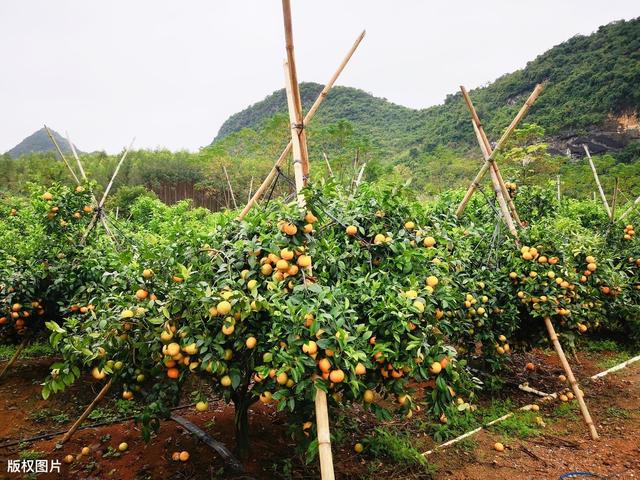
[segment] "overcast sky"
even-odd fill
[[[6,151],[45,123],[62,133],[68,130],[74,142],[83,150],[119,151],[135,135],[137,147],[195,150],[211,142],[222,122],[230,115],[259,100],[283,85],[282,61],[285,56],[281,4],[280,0],[127,0],[93,1],[85,0],[0,0],[0,58],[3,68],[0,77],[0,152]],[[640,15],[640,3],[636,0],[539,0],[532,2],[509,0],[457,1],[375,0],[292,0],[295,45],[299,80],[325,83],[359,32],[366,28],[368,34],[337,84],[357,87],[402,105],[419,108],[441,103],[446,95],[456,91],[460,84],[473,88],[521,67],[549,48],[577,34],[589,34],[603,24]]]

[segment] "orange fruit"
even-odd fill
[[[331,367],[331,363],[327,358],[323,358],[318,362],[318,366],[320,370],[324,373],[326,373],[330,371]]]
[[[296,225],[291,223],[287,223],[284,227],[283,232],[284,230],[284,233],[290,236],[292,236],[296,235],[297,231],[297,229]]]
[[[346,234],[349,236],[355,236],[357,233],[357,227],[353,225],[350,225],[346,227]]]
[[[366,372],[366,367],[360,362],[356,365],[355,370],[356,375],[364,375]]]
[[[172,379],[176,379],[179,377],[180,373],[180,372],[177,368],[173,367],[167,370],[167,376]]]
[[[344,381],[345,375],[343,371],[339,369],[330,372],[329,378],[331,382],[336,383],[340,383]]]
[[[148,291],[147,291],[143,289],[138,289],[135,295],[137,299],[141,301],[147,298],[149,294]]]
[[[254,349],[257,344],[257,340],[255,337],[251,336],[252,337],[247,338],[245,342],[246,345],[248,349]]]
[[[190,456],[189,452],[185,451],[181,451],[179,455],[179,460],[182,462],[186,462],[189,460]]]
[[[312,261],[310,256],[306,255],[301,255],[297,260],[297,265],[301,268],[307,268],[311,266]]]

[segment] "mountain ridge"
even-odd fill
[[[557,139],[588,134],[596,126],[606,126],[606,131],[617,130],[617,126],[610,120],[624,116],[637,118],[640,110],[640,90],[636,87],[640,82],[640,17],[629,21],[621,20],[601,27],[590,35],[577,35],[539,55],[523,68],[501,76],[489,84],[469,91],[490,138],[497,138],[537,83],[548,82],[545,90],[531,109],[526,121],[540,124],[549,135]],[[429,152],[439,145],[452,145],[463,148],[473,147],[475,139],[469,125],[469,115],[459,92],[447,95],[443,103],[420,109],[416,109],[396,104],[353,87],[336,86],[330,92],[316,116],[313,125],[348,120],[359,130],[376,138],[393,151],[411,148]],[[286,100],[283,88],[248,107],[230,116],[220,128],[213,142],[218,142],[227,136],[244,128],[258,130],[263,123],[276,114],[286,112]],[[303,82],[300,87],[303,106],[307,111],[323,87],[317,83]],[[559,150],[571,145],[566,139],[554,146]],[[615,137],[610,143],[612,147],[626,141]],[[637,138],[638,132],[637,128],[631,130],[631,138]]]
[[[14,159],[26,154],[33,153],[38,153],[56,151],[56,149],[49,136],[45,127],[43,127],[26,137],[19,143],[5,153]],[[54,130],[50,129],[52,136],[58,144],[63,153],[72,153],[67,140]],[[75,150],[80,153],[80,151],[74,143]]]

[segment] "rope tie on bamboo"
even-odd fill
[[[300,131],[304,130],[307,127],[303,124],[305,123],[292,123],[292,127]]]

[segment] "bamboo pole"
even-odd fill
[[[609,374],[627,367],[627,366],[640,360],[640,355],[636,356],[631,358],[619,364],[604,371],[594,375],[590,377],[592,381],[593,380],[604,377]]]
[[[226,167],[223,164],[223,169],[226,179],[227,183],[234,206],[234,208],[238,208],[235,196]]]
[[[361,168],[355,182],[354,188],[354,192],[358,188],[362,180],[363,174],[365,170],[367,164],[365,163],[364,163]]]
[[[611,217],[610,215],[611,222],[614,222],[615,218],[616,209],[618,196],[619,186],[619,179],[617,176],[615,179],[614,192],[613,190],[611,209]]]
[[[309,174],[308,156],[306,146],[306,136],[304,135],[302,111],[297,80],[297,76],[293,51],[292,27],[291,23],[290,0],[282,0],[288,61],[285,64],[285,78],[288,108],[291,125],[293,160],[296,189],[298,196],[298,201],[301,207],[305,206],[305,197],[299,193],[304,186]],[[316,417],[318,436],[318,446],[322,480],[335,480],[331,447],[328,411],[326,393],[316,387],[315,402]]]
[[[289,116],[291,124],[291,129],[294,174],[296,190],[299,205],[303,207],[305,203],[303,195],[301,195],[301,191],[304,187],[305,183],[304,167],[304,163],[302,159],[303,151],[302,142],[307,139],[299,135],[300,130],[296,125],[297,116],[295,111],[297,107],[294,96],[294,92],[292,86],[292,79],[291,70],[286,60],[284,65],[285,73],[286,92],[288,105]]]
[[[59,155],[67,167],[70,171],[73,177],[77,184],[80,183],[77,176],[73,170],[70,165],[57,142],[53,136],[49,128],[45,124],[44,127],[50,139],[54,145]]]
[[[72,142],[68,132],[65,132],[67,137],[67,140],[69,144],[71,151],[77,163],[80,172],[82,177],[85,182],[87,181],[87,177],[82,164],[80,160],[74,145]]]
[[[429,455],[438,450],[459,442],[464,439],[469,437],[479,432],[485,427],[499,422],[511,417],[514,413],[509,413],[501,417],[492,421],[485,425],[465,433],[462,435],[437,446],[431,450],[423,453],[424,456]],[[631,364],[640,361],[640,355],[638,355],[609,369],[594,375],[589,378],[592,380],[599,379],[609,374],[627,367]],[[537,394],[543,396],[538,402],[546,402],[558,397],[558,393],[547,394],[528,387],[524,389],[522,384],[519,388],[528,392]],[[523,411],[531,410],[534,404],[530,404],[517,409]]]
[[[504,221],[512,235],[517,238],[518,236],[517,231],[506,200],[498,178],[498,174],[494,168],[490,168],[489,171],[497,201]],[[472,119],[472,124],[480,145],[485,160],[491,156],[483,141],[480,130],[474,119]]]
[[[619,219],[620,221],[622,220],[632,212],[640,202],[640,196],[638,196],[634,201],[632,205],[621,215]]]
[[[302,105],[297,75],[297,71],[295,59],[291,11],[290,0],[282,0],[287,58],[287,66],[289,73],[293,101],[294,103],[294,118],[290,121],[295,123],[297,134],[300,138],[300,157],[305,185],[309,174],[309,163],[306,136]]]
[[[102,208],[110,191],[122,165],[127,156],[135,141],[135,137],[134,137],[122,156],[114,172],[99,204],[99,208]]]
[[[25,338],[19,345],[13,355],[5,365],[0,372],[0,378],[4,375],[7,370],[15,363],[19,356],[26,346],[27,345],[27,341]]]
[[[253,186],[254,177],[252,176],[250,180],[249,191],[247,199],[247,202],[249,202],[252,196],[252,192]]]
[[[457,217],[461,216],[465,208],[480,182],[486,173],[497,152],[501,150],[517,126],[521,121],[540,94],[544,88],[544,83],[537,84],[533,91],[498,141],[496,147],[491,154],[489,158],[485,162],[469,187],[461,203],[455,213]]]
[[[99,218],[102,218],[101,214],[101,210],[107,198],[111,188],[122,164],[126,158],[129,151],[132,147],[135,140],[135,136],[129,145],[126,149],[115,169],[106,188],[101,200],[98,204],[95,212],[80,242],[83,246],[89,234],[92,230],[94,228],[95,224]]]
[[[337,69],[327,83],[316,99],[314,103],[305,116],[303,124],[308,125],[333,86],[363,39],[366,33],[364,30],[357,38]],[[292,142],[290,141],[281,154],[275,163],[273,167],[263,182],[253,195],[237,218],[238,220],[242,220],[268,188],[276,176],[280,167],[285,161],[292,149]]]
[[[518,385],[519,389],[525,392],[534,394],[544,398],[556,398],[559,394],[555,393],[550,394],[536,389],[531,387],[526,383]]]
[[[589,150],[587,146],[583,145],[584,150],[587,156],[588,160],[590,166],[597,186],[606,211],[609,217],[611,218],[611,210],[599,179],[598,173],[597,172]]]
[[[592,439],[597,440],[599,437],[597,432],[595,426],[583,397],[582,391],[580,389],[570,366],[567,360],[554,328],[550,318],[545,316],[544,321],[552,343],[561,363],[575,396],[578,401],[583,418],[589,429]]]
[[[315,403],[316,417],[318,436],[318,448],[321,470],[321,476],[322,480],[335,480],[332,456],[330,434],[326,393],[322,390],[316,388]]]
[[[476,122],[474,129],[481,148],[484,143],[484,148],[483,153],[485,161],[490,157],[493,152],[492,148],[476,110],[468,93],[464,86],[460,86],[463,97],[472,117],[472,122]],[[492,161],[490,167],[494,172],[503,196],[506,200],[510,211],[516,223],[521,226],[523,225],[520,219],[515,206],[498,167],[497,162]],[[494,190],[498,190],[494,183]]]
[[[85,410],[63,437],[59,443],[63,444],[67,442],[88,416],[95,408],[108,392],[112,385],[114,379],[110,379],[103,387],[101,390],[91,403]]]
[[[328,171],[330,177],[332,177],[334,176],[333,171],[329,162],[328,156],[327,155],[325,151],[323,151],[323,157],[325,161]]]
[[[67,137],[68,142],[73,155],[77,163],[81,176],[86,183],[88,180],[85,171],[76,150],[74,145],[72,142],[68,132],[65,132]],[[108,236],[115,242],[115,237],[112,232],[105,219],[104,214],[100,213],[100,221]],[[98,201],[93,192],[91,194],[93,202],[96,207],[98,206]],[[80,183],[76,177],[76,179],[79,186]]]

